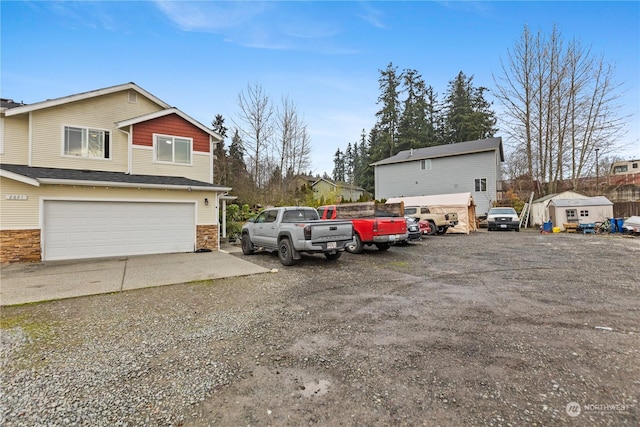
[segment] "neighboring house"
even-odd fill
[[[373,163],[375,175],[375,200],[381,200],[396,197],[434,195],[470,192],[476,204],[476,213],[480,215],[485,214],[497,199],[499,181],[501,181],[501,164],[504,160],[504,156],[501,137],[457,143],[402,151],[392,157]]]
[[[214,184],[213,149],[222,139],[219,135],[179,110],[172,107],[133,83],[116,86],[26,105],[3,100],[0,112],[0,262],[55,260],[162,253],[187,252],[202,249],[218,250],[219,246],[219,209],[224,208],[226,193],[232,189]]]
[[[529,224],[534,227],[538,227],[543,225],[543,223],[549,221],[550,217],[549,212],[549,205],[552,200],[563,199],[583,199],[588,197],[585,195],[571,191],[565,191],[561,193],[553,193],[537,199],[532,202]]]
[[[312,187],[315,200],[322,200],[326,201],[331,200],[337,202],[356,202],[363,196],[366,194],[366,190],[351,184],[340,182],[335,182],[324,178],[320,178],[313,183],[311,187]]]
[[[564,223],[590,224],[589,223],[603,222],[608,218],[613,218],[613,203],[604,196],[593,197],[574,199],[552,199],[549,204],[549,218],[554,227],[559,227],[561,231],[565,230]]]
[[[616,175],[639,174],[640,172],[640,159],[634,159],[636,160],[621,161],[617,161],[612,164],[610,168],[610,172],[612,175]]]

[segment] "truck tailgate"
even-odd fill
[[[386,217],[382,218],[376,218],[377,226],[377,231],[376,235],[384,235],[399,234],[403,234],[407,232],[406,227],[406,219],[403,217]]]
[[[311,241],[314,242],[343,241],[353,240],[353,225],[350,221],[336,220],[318,220],[318,221],[311,223]]]

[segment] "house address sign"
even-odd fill
[[[7,194],[6,197],[7,200],[28,200],[28,196],[26,195],[17,195]]]

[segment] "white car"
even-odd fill
[[[501,230],[514,230],[518,232],[520,228],[520,224],[519,217],[515,209],[508,207],[494,207],[489,210],[487,220],[488,231]]]

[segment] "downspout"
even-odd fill
[[[210,136],[210,172],[209,183],[213,184],[214,182],[214,165],[215,157],[214,150],[216,145],[213,140],[213,136]]]
[[[31,167],[32,165],[32,134],[33,136],[32,127],[32,112],[29,112],[29,116],[28,135],[28,166]]]
[[[131,133],[126,131],[122,129],[117,129],[119,130],[127,135],[128,154],[127,171],[126,173],[130,175],[132,174],[132,137]]]

